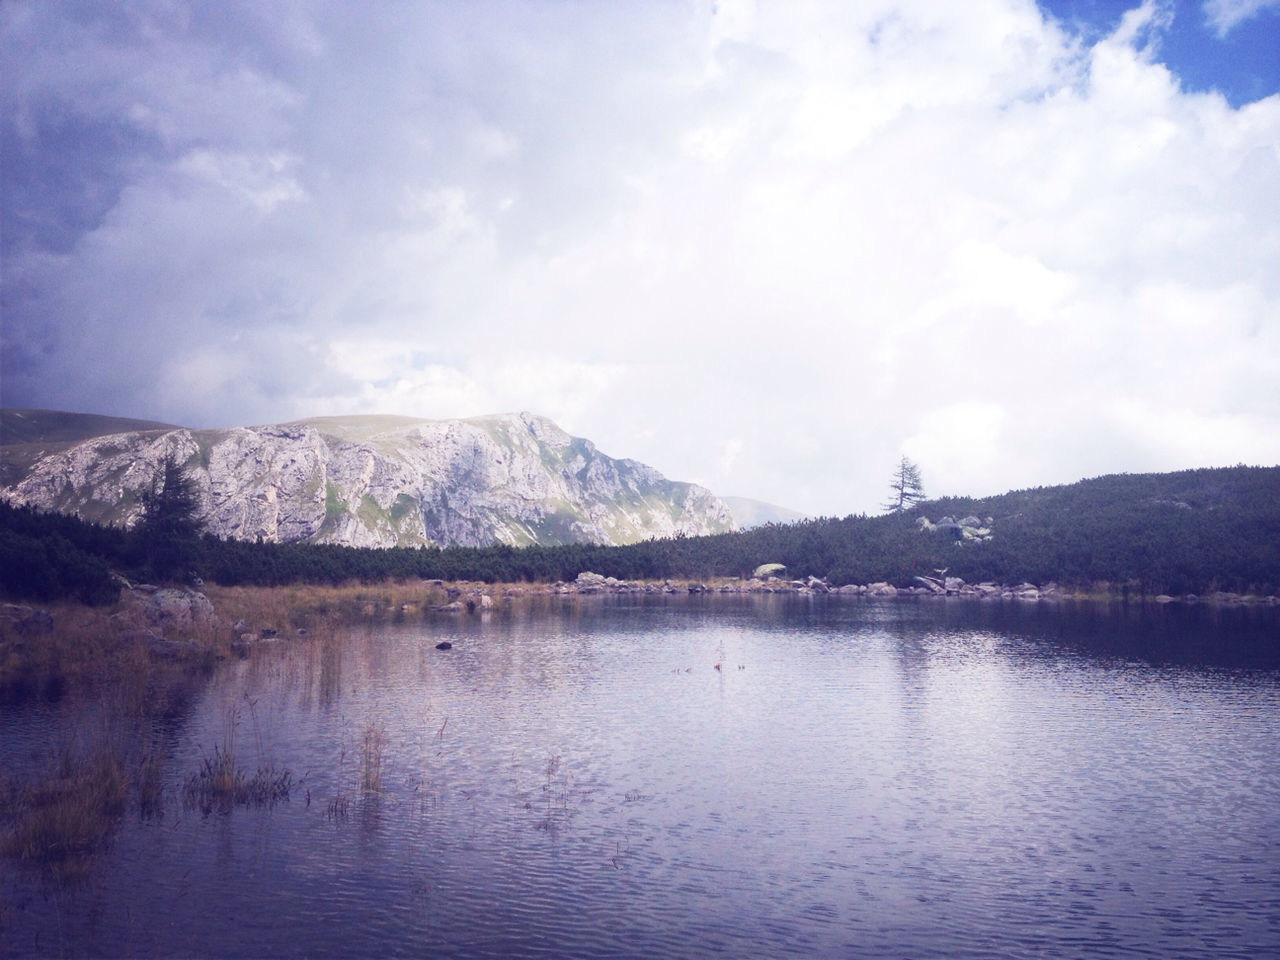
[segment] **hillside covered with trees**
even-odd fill
[[[832,585],[884,581],[906,587],[916,576],[941,570],[972,583],[1056,582],[1069,588],[1125,590],[1148,595],[1226,591],[1261,594],[1280,593],[1280,467],[1237,467],[1160,474],[1107,476],[1062,486],[1022,490],[986,498],[940,498],[884,515],[815,519],[711,536],[655,539],[620,547],[591,546],[364,549],[329,545],[253,543],[201,537],[179,523],[145,523],[129,532],[95,526],[64,516],[0,504],[0,587],[8,596],[38,599],[74,594],[89,603],[109,600],[116,590],[113,571],[129,578],[180,579],[194,575],[224,585],[273,585],[417,578],[503,582],[570,580],[585,569],[624,580],[747,577],[760,563],[785,563],[789,577],[823,577]],[[987,540],[963,539],[952,521],[973,517],[991,535]],[[165,509],[162,486],[154,509]]]

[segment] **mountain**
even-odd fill
[[[602,455],[589,440],[571,437],[548,419],[527,412],[450,421],[381,416],[317,418],[264,426],[193,430],[170,425],[46,411],[6,410],[0,413],[0,495],[13,504],[72,514],[93,522],[129,527],[141,516],[141,499],[168,454],[187,466],[199,491],[199,518],[208,532],[227,539],[327,543],[369,547],[432,545],[623,544],[654,537],[717,533],[733,529],[732,515],[725,504],[700,485],[670,481],[644,463]]]
[[[725,496],[720,498],[730,510],[736,527],[741,531],[772,523],[788,524],[805,519],[809,516],[799,511],[766,502],[742,497]]]
[[[63,451],[85,440],[115,433],[178,429],[175,425],[151,421],[48,410],[0,409],[0,489],[16,484],[39,458]]]
[[[0,409],[0,447],[30,442],[45,443],[76,442],[113,433],[179,429],[176,425],[159,422],[88,414],[43,410]]]

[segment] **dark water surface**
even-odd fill
[[[1276,611],[704,597],[657,602],[608,598],[521,615],[388,625],[334,642],[284,642],[219,669],[181,715],[154,727],[164,738],[166,801],[163,816],[142,819],[135,801],[85,879],[67,884],[0,862],[0,955],[78,955],[584,957],[1280,957],[1280,639]],[[182,806],[182,782],[229,737],[241,765],[276,764],[306,779],[286,803],[205,813]],[[0,712],[0,760],[17,772],[83,731],[93,706],[65,704]],[[366,733],[383,739],[379,789],[360,788]]]

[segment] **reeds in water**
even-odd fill
[[[213,755],[204,757],[200,768],[186,778],[183,791],[184,803],[190,808],[197,808],[207,815],[215,809],[226,811],[237,805],[274,805],[277,801],[288,800],[293,787],[298,784],[289,770],[277,768],[274,764],[260,764],[254,773],[250,774],[236,763],[235,750],[236,734],[240,714],[236,707],[228,707],[223,716],[223,743],[214,747]],[[260,758],[262,750],[252,701],[248,701],[254,720],[254,732]]]
[[[137,782],[138,790],[139,811],[143,819],[163,816],[163,770],[164,740],[162,736],[148,745],[139,762]]]
[[[350,799],[344,794],[339,794],[328,803],[326,810],[327,819],[331,821],[344,821],[348,819],[350,808]]]
[[[361,756],[361,773],[360,782],[361,790],[367,793],[381,792],[385,741],[386,735],[384,725],[379,721],[370,721],[365,726],[362,732],[360,748]]]
[[[203,758],[201,767],[187,778],[184,788],[184,802],[190,807],[199,809],[206,815],[217,809],[225,811],[236,805],[272,805],[279,801],[288,800],[293,787],[297,785],[290,770],[277,768],[273,765],[261,766],[251,775],[242,768],[236,767],[233,754],[215,746],[213,756]]]
[[[69,751],[63,754],[53,775],[39,784],[12,791],[4,804],[14,824],[10,832],[0,840],[0,850],[19,859],[48,865],[61,875],[75,874],[83,867],[87,857],[101,845],[125,808],[128,785],[122,766],[113,752],[105,749],[88,756],[75,756]]]

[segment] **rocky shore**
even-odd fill
[[[247,654],[257,645],[308,636],[309,624],[327,630],[352,622],[432,615],[482,615],[535,598],[580,598],[614,595],[788,595],[797,597],[962,599],[1035,603],[1067,600],[1118,601],[1124,594],[1065,590],[1054,583],[1005,585],[987,582],[974,584],[944,574],[917,577],[912,585],[900,587],[887,582],[833,586],[820,578],[789,579],[772,575],[709,580],[626,581],[584,570],[573,580],[540,584],[424,581],[338,587],[258,588],[245,593],[235,588],[211,588],[207,597],[202,587],[159,587],[141,584],[124,590],[118,603],[108,610],[59,603],[50,609],[16,602],[0,605],[0,689],[34,666],[63,671],[76,664],[86,672],[98,671],[105,661],[118,660],[131,670],[141,663],[177,663]],[[1198,596],[1127,596],[1132,602],[1280,606],[1279,597],[1216,592]]]
[[[1113,596],[1065,590],[1052,581],[1042,585],[1027,582],[1011,585],[988,582],[970,584],[957,577],[916,577],[914,585],[899,587],[887,582],[831,586],[823,578],[788,579],[776,576],[720,579],[704,582],[695,580],[629,581],[584,571],[573,580],[543,584],[446,584],[441,581],[427,581],[428,585],[446,590],[450,600],[431,609],[448,612],[474,612],[492,607],[496,601],[539,595],[574,596],[643,594],[647,595],[716,594],[787,594],[799,596],[827,595],[845,597],[893,598],[900,597],[956,597],[987,600],[1050,601],[1069,599],[1107,599]],[[1131,597],[1160,603],[1189,602],[1280,604],[1279,597],[1218,592],[1206,595]]]

